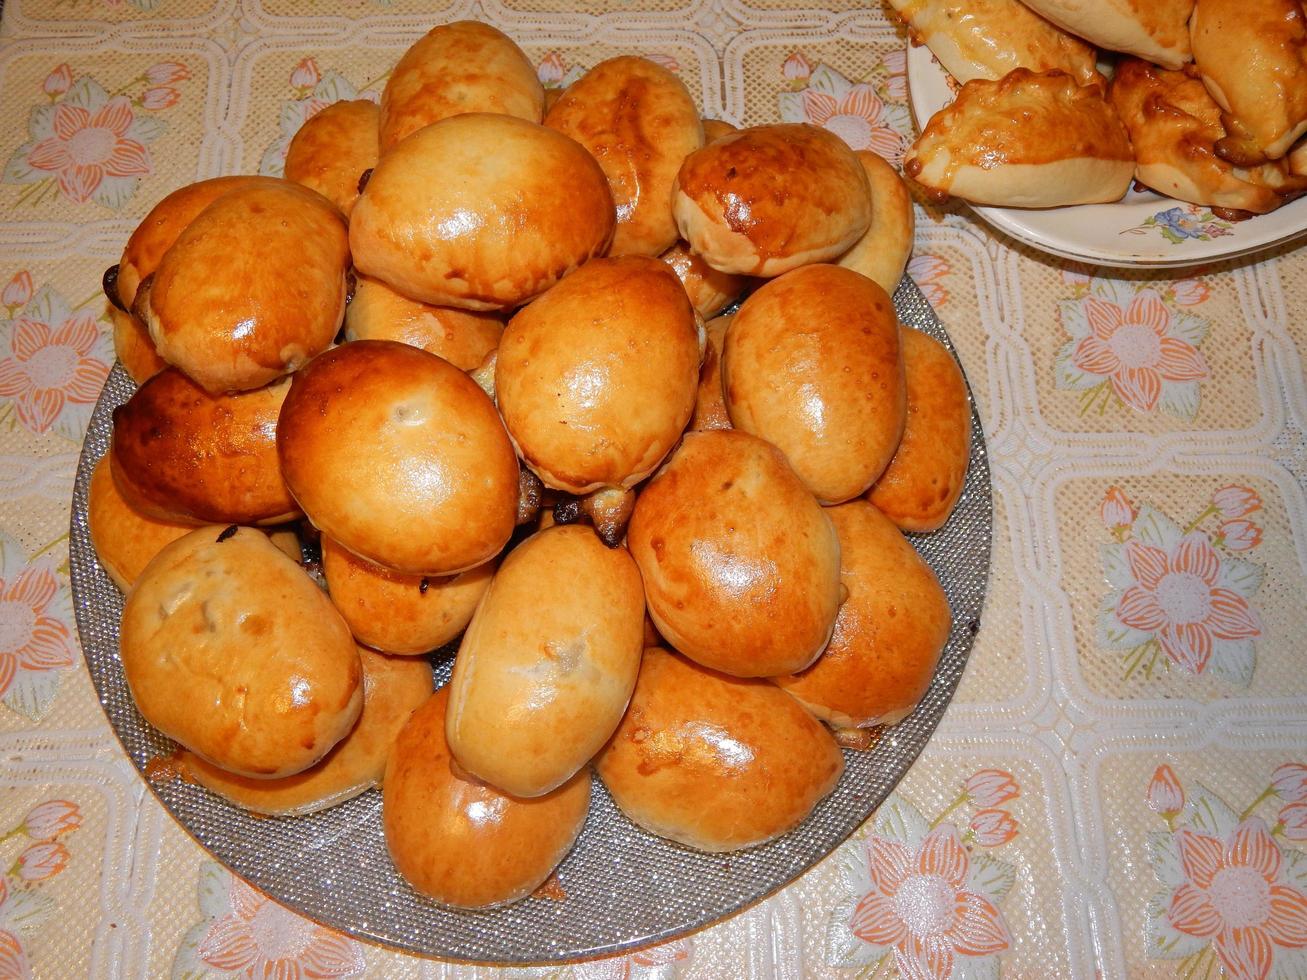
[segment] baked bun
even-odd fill
[[[346,624],[306,573],[256,529],[206,525],[167,545],[146,567],[125,600],[120,637],[121,657],[126,678],[142,716],[159,730],[220,769],[255,778],[278,778],[303,771],[316,763],[353,728],[363,703],[359,655]]]
[[[950,194],[975,204],[1036,208],[1117,201],[1128,191],[1134,170],[1134,158],[1125,126],[1096,87],[1082,87],[1062,72],[1035,73],[1018,68],[997,82],[978,80],[965,83],[954,102],[934,115],[905,157],[904,173],[941,199]]]
[[[711,142],[723,136],[738,132],[738,127],[726,121],[708,118],[704,118],[700,120],[703,127],[705,143]]]
[[[407,655],[422,654],[442,646],[456,638],[468,624],[496,569],[494,559],[455,576],[437,577],[403,574],[377,565],[352,553],[324,534],[321,542],[323,571],[332,601],[359,642],[388,653]]]
[[[362,175],[377,164],[379,112],[377,104],[365,99],[334,102],[308,119],[292,138],[285,157],[284,174],[287,179],[306,186],[327,198],[348,217],[360,192],[359,187]]]
[[[784,453],[791,467],[821,504],[839,503],[864,493],[892,459],[903,430],[906,403],[898,325],[893,303],[884,290],[867,277],[839,266],[819,264],[802,267],[764,284],[741,305],[726,334],[722,360],[722,379],[726,405],[733,427],[768,440]]]
[[[194,525],[157,519],[138,512],[127,503],[119,492],[110,471],[110,460],[106,454],[94,467],[89,487],[87,514],[89,534],[101,565],[120,591],[126,592],[148,563],[164,546],[194,529]]]
[[[698,393],[690,428],[695,431],[732,428],[725,401],[721,368],[721,356],[726,334],[732,317],[722,316],[710,320],[705,327],[707,340],[704,358],[701,368]]]
[[[238,187],[213,201],[194,218],[160,260],[157,270],[138,288],[134,308],[147,327],[161,358],[180,368],[211,393],[257,388],[293,371],[332,342],[342,321],[345,303],[345,277],[350,261],[345,220],[337,208],[316,192],[289,181],[266,178],[260,183]]]
[[[422,129],[384,153],[350,216],[350,241],[356,267],[410,297],[427,303],[479,310],[508,309],[533,299],[566,274],[608,247],[616,216],[604,173],[583,146],[554,130],[506,115],[473,113],[455,116]]]
[[[290,386],[288,379],[257,390],[225,395],[212,395],[174,367],[150,377],[113,416],[112,468],[119,490],[131,507],[152,517],[194,523],[276,524],[298,517],[300,512],[282,477],[276,450],[277,419]]]
[[[185,776],[236,805],[253,812],[278,816],[297,816],[313,813],[351,799],[380,784],[394,740],[412,712],[429,700],[434,687],[430,665],[424,660],[387,656],[359,646],[363,688],[362,710],[355,725],[318,763],[300,773],[278,779],[254,779],[229,773],[190,753],[183,751],[181,765]]]
[[[1290,172],[1295,175],[1307,177],[1307,138],[1299,141],[1287,156]]]
[[[380,148],[383,153],[417,130],[446,118],[465,113],[505,114],[539,124],[543,113],[544,90],[529,59],[508,36],[486,23],[462,21],[437,26],[407,50],[390,74],[380,102]]]
[[[775,838],[799,825],[819,802],[834,789],[844,768],[843,756],[830,734],[792,698],[767,682],[728,677],[656,648],[646,650],[631,706],[613,738],[596,760],[596,771],[625,816],[649,832],[705,852],[723,852],[746,848]]]
[[[1128,129],[1137,159],[1136,179],[1166,196],[1201,205],[1267,213],[1307,189],[1307,182],[1294,176],[1284,160],[1247,167],[1235,166],[1218,155],[1217,148],[1226,135],[1219,108],[1200,80],[1182,72],[1164,70],[1131,58],[1119,63],[1110,89],[1111,102]]]
[[[814,712],[818,717],[838,727],[866,727],[897,722],[911,713],[928,687],[952,625],[948,601],[933,572],[889,519],[866,501],[854,501],[826,511],[837,529],[841,548],[841,580],[849,593],[840,610],[829,646],[816,663],[798,675],[775,678],[775,682]]]
[[[607,548],[589,527],[575,525],[554,527],[531,536],[505,559],[465,633],[452,672],[446,734],[451,752],[467,772],[502,790],[518,797],[538,797],[555,789],[582,769],[611,736],[627,707],[639,668],[643,641],[644,599],[639,572],[625,548]]]
[[[906,184],[894,167],[872,151],[859,149],[855,154],[866,172],[871,190],[872,206],[872,221],[867,231],[850,250],[838,258],[837,264],[866,276],[892,295],[903,276],[913,245],[915,230],[915,218],[911,196]]]
[[[440,358],[413,347],[389,341],[360,341],[339,346],[313,360],[295,375],[281,413],[277,435],[278,453],[287,484],[314,526],[352,552],[396,571],[419,575],[451,575],[486,562],[504,547],[515,525],[518,496],[517,460],[493,403],[468,375]]]
[[[639,495],[628,530],[628,546],[641,571],[650,615],[661,634],[682,653],[701,664],[738,676],[767,676],[801,670],[817,657],[829,638],[840,599],[838,542],[832,524],[777,448],[758,438],[735,430],[688,433],[670,460]]]
[[[771,277],[803,264],[825,261],[844,253],[866,232],[871,220],[871,198],[866,173],[846,143],[831,132],[808,124],[780,124],[748,128],[720,138],[688,156],[680,168],[674,193],[674,212],[682,239],[713,268],[726,272]]]
[[[447,906],[481,908],[514,902],[534,892],[569,852],[585,821],[590,801],[590,774],[584,770],[550,794],[532,799],[517,799],[464,774],[450,754],[445,735],[449,687],[439,690],[413,714],[399,734],[386,769],[383,785],[383,824],[388,851],[397,869],[417,891]]]
[[[108,311],[112,325],[115,353],[134,382],[139,385],[167,366],[156,350],[145,326],[135,317],[110,305]]]
[[[889,465],[868,493],[868,500],[903,530],[922,532],[936,530],[948,520],[961,494],[970,458],[971,436],[971,409],[965,381],[956,359],[943,344],[918,330],[903,325],[900,331],[906,390],[906,417],[902,438]]]
[[[580,143],[593,155],[605,173],[616,209],[617,220],[609,255],[659,255],[677,241],[677,229],[672,213],[672,186],[684,157],[704,145],[704,135],[697,108],[684,84],[675,74],[647,59],[634,56],[621,56],[601,62],[567,88],[543,122]]]
[[[1101,48],[1131,54],[1169,69],[1178,69],[1192,59],[1188,24],[1196,0],[1042,0],[1022,0],[1027,6],[1054,24]]]
[[[1225,113],[1222,121],[1229,135],[1216,147],[1222,156],[1234,163],[1249,165],[1282,158],[1300,136],[1307,132],[1307,17],[1301,0],[1260,0],[1256,4],[1231,0],[1197,0],[1190,25],[1193,54],[1205,86]]]
[[[377,279],[358,274],[354,296],[347,308],[345,318],[345,336],[348,341],[365,340],[392,340],[420,348],[443,358],[462,370],[470,371],[480,366],[488,355],[497,348],[504,324],[502,314],[435,306],[409,299]]]
[[[676,442],[693,412],[701,353],[694,311],[674,273],[658,259],[642,256],[592,260],[512,318],[498,348],[495,384],[499,410],[521,457],[548,487],[582,495],[605,486],[629,487],[648,476]]]
[[[908,26],[911,37],[927,45],[945,70],[962,83],[975,79],[998,80],[1017,67],[1037,72],[1056,70],[1070,74],[1080,85],[1100,81],[1094,49],[1083,41],[1060,30],[1018,0],[889,0]]]
[[[703,318],[710,318],[735,301],[751,282],[750,277],[718,271],[711,266],[700,256],[691,251],[686,242],[678,241],[659,257],[676,273],[697,313]]]

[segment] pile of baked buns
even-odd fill
[[[169,766],[243,808],[271,815],[305,814],[382,785],[385,839],[396,867],[418,891],[452,907],[486,907],[531,895],[569,851],[587,816],[593,767],[625,814],[652,833],[707,852],[745,848],[788,832],[838,783],[846,746],[911,712],[928,685],[952,623],[938,579],[900,531],[937,529],[957,504],[970,454],[970,405],[960,368],[940,342],[898,323],[889,293],[903,273],[913,232],[905,185],[886,162],[809,125],[732,126],[704,119],[677,75],[642,57],[602,62],[549,104],[529,61],[507,36],[480,22],[437,26],[400,58],[379,103],[338,102],[311,118],[290,144],[285,179],[233,175],[172,192],[143,219],[105,279],[120,359],[140,387],[114,414],[112,444],[90,483],[89,530],[103,566],[126,593],[120,636],[122,666],[142,716],[181,747]],[[430,654],[461,636],[449,685],[434,693]]]
[[[1135,181],[1163,195],[1212,208],[1230,220],[1266,213],[1307,191],[1307,21],[1302,0],[891,0],[915,41],[925,44],[961,87],[955,100],[931,117],[905,158],[905,173],[938,199],[953,195],[976,204],[1037,208],[1118,201]]]

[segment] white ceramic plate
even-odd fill
[[[1150,191],[1131,191],[1121,202],[1037,210],[972,206],[974,212],[993,227],[1042,251],[1092,264],[1122,267],[1182,267],[1251,253],[1281,244],[1307,233],[1307,197],[1301,198],[1269,214],[1236,223],[1213,216],[1211,209],[1163,197]],[[954,99],[950,78],[924,45],[907,44],[907,74],[912,111],[919,131],[932,115]]]

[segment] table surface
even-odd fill
[[[708,930],[632,956],[528,972],[589,977],[703,976],[1108,977],[1307,977],[1307,394],[1301,352],[1307,333],[1307,251],[1286,247],[1260,257],[1159,275],[1077,267],[999,238],[960,209],[920,209],[911,273],[945,322],[971,381],[989,439],[996,510],[991,590],[971,663],[937,735],[880,814],[819,866],[773,898]],[[679,73],[710,115],[743,124],[806,119],[891,157],[910,139],[902,32],[881,6],[831,0],[804,7],[787,0],[603,0],[580,13],[566,0],[352,0],[316,5],[290,0],[8,0],[0,32],[0,711],[0,976],[429,977],[493,972],[407,957],[343,937],[276,906],[211,860],[155,802],[109,731],[82,663],[71,610],[66,531],[79,442],[114,355],[98,280],[140,218],[167,191],[192,180],[236,171],[279,174],[288,139],[307,116],[335,99],[376,95],[401,50],[437,22],[476,16],[514,36],[554,87],[613,53],[642,52]]]

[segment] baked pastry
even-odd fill
[[[739,128],[726,121],[708,118],[703,118],[701,122],[703,127],[705,143],[714,141],[720,137],[737,132]]]
[[[632,821],[652,833],[704,852],[726,852],[757,845],[795,828],[835,787],[844,769],[843,756],[830,734],[794,700],[767,682],[729,677],[654,647],[646,651],[631,706],[610,743],[596,759],[596,771],[619,807]]]
[[[167,366],[155,349],[151,338],[143,323],[131,314],[110,306],[108,310],[112,326],[115,353],[134,382],[139,385]]]
[[[701,353],[695,314],[677,278],[665,264],[648,256],[592,260],[511,318],[498,349],[495,383],[499,411],[523,461],[550,487],[581,495],[606,486],[631,487],[652,472],[679,438],[693,411]]]
[[[287,179],[302,184],[323,195],[348,217],[359,194],[361,179],[365,172],[375,167],[378,157],[379,110],[376,104],[366,99],[335,102],[308,119],[292,138],[285,157],[284,174]]]
[[[709,321],[705,327],[707,340],[704,358],[701,368],[698,393],[690,427],[694,431],[733,428],[726,408],[721,369],[721,355],[727,331],[732,318],[728,316],[721,316]]]
[[[717,139],[687,157],[680,168],[674,192],[674,213],[682,239],[712,267],[724,272],[772,277],[804,264],[829,260],[848,250],[866,232],[871,220],[871,199],[866,173],[846,143],[832,132],[807,124],[780,124],[748,128]]]
[[[1036,208],[1117,201],[1128,191],[1134,170],[1134,158],[1125,126],[1096,87],[1084,87],[1062,72],[1035,73],[1018,68],[997,82],[978,80],[965,83],[954,102],[934,115],[905,157],[904,173],[940,200],[951,194],[976,204]]]
[[[397,738],[384,776],[382,821],[388,850],[397,869],[417,891],[447,906],[481,908],[510,903],[532,894],[569,852],[584,825],[590,801],[590,774],[584,770],[550,794],[532,799],[516,799],[465,774],[450,754],[445,735],[449,687],[440,689],[410,717]]]
[[[872,220],[867,232],[850,249],[835,261],[838,265],[860,273],[878,284],[887,293],[892,295],[903,275],[912,249],[915,231],[915,218],[911,196],[906,184],[895,168],[875,153],[867,150],[859,150],[856,155],[866,172],[871,190]]]
[[[1084,85],[1101,80],[1097,72],[1095,52],[1091,46],[1054,26],[1018,0],[889,0],[908,27],[911,38],[927,45],[944,68],[962,83],[975,79],[998,80],[1017,67],[1039,72],[1054,70],[1065,72]]]
[[[405,655],[423,654],[449,643],[464,630],[496,570],[494,559],[458,575],[443,577],[403,574],[377,565],[346,550],[325,534],[321,540],[322,568],[331,599],[358,641],[383,652]]]
[[[276,452],[278,417],[290,386],[288,379],[260,389],[232,394],[210,394],[176,368],[168,368],[148,380],[113,414],[112,471],[119,489],[130,506],[144,514],[160,519],[197,523],[276,524],[299,517],[299,509],[284,482]]]
[[[616,216],[604,172],[583,147],[555,130],[506,115],[471,113],[448,118],[422,129],[384,153],[351,214],[350,243],[356,267],[411,298],[433,304],[478,310],[509,309],[533,299],[569,272],[608,247]]]
[[[446,731],[450,751],[467,772],[516,797],[538,797],[556,789],[584,767],[612,734],[625,711],[639,670],[643,637],[644,599],[639,571],[624,547],[608,548],[587,526],[556,526],[529,537],[505,559],[465,633],[453,667]],[[549,583],[566,583],[566,589],[541,588]]]
[[[380,148],[383,153],[417,130],[446,118],[465,113],[502,113],[539,124],[543,113],[544,90],[529,59],[508,36],[488,24],[472,21],[459,21],[435,27],[406,51],[390,74],[380,102]]]
[[[126,597],[119,646],[125,675],[139,710],[147,721],[189,750],[224,770],[256,778],[279,778],[303,771],[316,763],[352,729],[363,705],[359,654],[346,624],[306,573],[256,529],[205,525],[166,546],[145,568]]]
[[[89,534],[101,565],[120,591],[126,593],[149,561],[167,544],[194,529],[192,524],[157,519],[138,512],[127,503],[119,492],[110,472],[110,461],[107,455],[94,466],[88,492],[87,518]]]
[[[147,326],[160,356],[213,393],[257,388],[291,372],[331,344],[343,319],[349,254],[346,223],[338,209],[318,193],[293,182],[266,178],[262,183],[241,186],[214,200],[190,222],[163,256],[155,272],[139,287],[132,310]]]
[[[1205,86],[1224,112],[1222,120],[1228,135],[1217,144],[1217,150],[1227,161],[1246,166],[1283,157],[1299,137],[1307,132],[1307,15],[1301,0],[1259,0],[1254,4],[1235,0],[1198,0],[1190,24],[1193,55]]]
[[[602,61],[571,85],[551,109],[543,122],[580,143],[594,156],[606,175],[616,209],[616,226],[608,255],[659,255],[675,243],[678,233],[672,213],[672,186],[684,157],[704,144],[704,135],[697,108],[684,84],[676,75],[645,57],[623,56]]]
[[[898,323],[892,301],[880,285],[857,273],[835,265],[817,264],[796,269],[763,285],[740,306],[726,334],[722,358],[722,380],[727,410],[734,427],[765,439],[783,451],[790,465],[821,504],[837,504],[866,492],[892,458],[903,431],[906,402]]]
[[[802,670],[818,656],[829,638],[840,599],[838,542],[832,524],[777,448],[758,438],[736,430],[689,432],[669,461],[640,493],[628,530],[628,546],[642,574],[650,616],[661,634],[679,651],[699,663],[738,676],[768,676]]]
[[[829,646],[820,658],[804,672],[774,680],[824,721],[838,727],[865,727],[895,723],[911,713],[927,689],[952,626],[948,600],[932,570],[889,519],[866,501],[853,501],[826,511],[838,531],[841,551],[841,581],[849,593],[839,612]]]
[[[1294,175],[1307,177],[1307,138],[1298,142],[1288,155],[1289,166],[1290,170]]]
[[[392,340],[418,347],[441,357],[465,371],[476,369],[498,345],[504,324],[502,314],[436,306],[409,299],[377,279],[361,274],[357,276],[355,292],[345,314],[345,336],[347,340]]]
[[[277,779],[256,779],[229,773],[186,751],[179,762],[185,776],[247,811],[278,816],[297,816],[312,813],[347,801],[380,784],[394,741],[411,714],[431,697],[434,682],[429,664],[422,660],[389,656],[358,646],[362,670],[363,698],[361,713],[354,727],[316,764],[302,772]]]
[[[1188,24],[1196,0],[1022,0],[1026,5],[1052,23],[1101,48],[1131,54],[1169,69],[1178,69],[1192,59]]]
[[[685,242],[679,241],[659,257],[676,273],[697,313],[703,318],[710,318],[735,301],[752,281],[748,277],[719,271],[711,266],[700,256],[691,251]]]
[[[1220,157],[1217,149],[1227,134],[1221,120],[1221,111],[1200,80],[1184,72],[1164,70],[1132,58],[1119,63],[1110,90],[1110,100],[1128,129],[1137,159],[1136,179],[1166,196],[1203,205],[1266,214],[1307,189],[1307,182],[1292,174],[1287,160],[1272,161],[1248,167],[1237,166]]]
[[[518,462],[493,403],[468,375],[440,358],[413,347],[390,341],[360,341],[339,346],[313,360],[295,375],[281,412],[277,433],[278,454],[288,487],[314,526],[352,552],[396,571],[419,575],[451,575],[487,562],[504,547],[515,526],[518,496]]]

